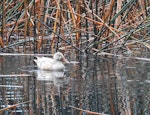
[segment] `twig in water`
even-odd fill
[[[9,109],[16,108],[16,106],[20,106],[19,105],[31,102],[31,101],[32,100],[28,101],[16,104],[10,106],[2,109],[0,109],[0,112],[4,111]]]
[[[99,115],[106,115],[102,113],[93,112],[88,110],[84,110],[73,106],[70,106],[71,108],[85,112],[90,114]]]

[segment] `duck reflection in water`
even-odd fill
[[[37,78],[38,83],[44,83],[46,86],[46,90],[49,90],[46,92],[57,92],[59,95],[60,89],[60,88],[64,86],[65,84],[69,84],[70,79],[67,77],[65,75],[63,71],[48,71],[38,70],[36,71],[37,75],[36,80]]]
[[[63,78],[64,76],[64,71],[47,71],[41,70],[37,70],[37,80],[45,80],[50,81],[55,79],[56,77],[56,79],[59,78]]]

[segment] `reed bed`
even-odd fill
[[[92,51],[95,53],[101,52],[114,53],[134,52],[135,49],[146,50],[150,48],[149,42],[150,38],[149,39],[150,16],[149,18],[150,10],[150,0],[102,0],[104,1],[96,0],[82,0],[78,1],[70,0],[20,0],[14,0],[16,1],[8,0],[2,0],[0,6],[0,26],[0,51],[5,52],[34,53],[53,53],[59,50],[64,51],[74,48],[78,52],[83,52]]]

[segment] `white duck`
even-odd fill
[[[53,57],[53,60],[52,58],[44,57],[36,57],[36,59],[34,61],[37,65],[39,69],[44,70],[59,70],[64,71],[65,69],[65,67],[62,62],[64,62],[68,63],[67,59],[65,59],[65,58],[61,52],[56,52]]]

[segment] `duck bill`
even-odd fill
[[[61,60],[65,63],[69,63],[69,61],[65,58],[64,58]]]

